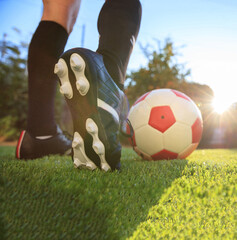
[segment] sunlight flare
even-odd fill
[[[213,100],[212,104],[215,112],[219,113],[217,114],[222,114],[228,110],[232,104],[232,102],[228,101],[228,99],[221,98],[219,97],[215,97]]]

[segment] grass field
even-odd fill
[[[53,156],[27,162],[14,160],[14,147],[0,147],[0,171],[1,176],[0,195],[1,201],[0,210],[0,239],[27,239],[31,240],[38,239],[42,240],[65,239],[148,239],[237,239],[237,150],[197,150],[186,160],[180,160],[149,162],[142,161],[131,149],[124,149],[122,157],[122,172],[104,173],[98,170],[93,172],[85,170],[80,171],[73,168],[70,157]]]

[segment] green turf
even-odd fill
[[[237,174],[237,150],[197,150],[186,160],[180,160],[149,162],[142,161],[131,149],[124,149],[122,157],[122,172],[104,173],[98,170],[94,172],[74,169],[70,158],[57,156],[47,157],[32,161],[18,161],[14,159],[14,147],[0,147],[0,158],[1,188],[0,197],[2,201],[0,207],[0,239],[51,239],[179,239],[237,239],[237,196],[236,192]]]

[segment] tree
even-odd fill
[[[26,124],[27,99],[27,77],[25,69],[26,69],[26,58],[22,56],[22,52],[27,48],[27,44],[21,43],[18,45],[11,42],[3,40],[4,41],[0,41],[0,49],[1,53],[0,66],[0,110],[0,135],[4,135],[9,138],[15,138],[19,128]]]
[[[150,91],[154,89],[165,88],[170,88],[177,89],[181,83],[186,81],[186,77],[190,74],[190,70],[185,70],[184,64],[178,64],[176,58],[178,54],[174,48],[173,44],[170,39],[166,39],[164,47],[162,49],[149,51],[149,45],[145,47],[145,48],[141,46],[144,54],[148,59],[148,63],[146,67],[142,67],[137,71],[132,71],[127,79],[128,85],[126,89],[126,93],[128,97],[128,99],[132,102],[140,96],[146,92]]]

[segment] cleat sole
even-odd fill
[[[72,144],[72,156],[75,168],[89,169],[92,170],[99,168],[106,172],[112,169],[106,160],[105,155],[107,145],[105,141],[107,142],[103,128],[103,123],[100,123],[101,119],[96,116],[99,108],[104,110],[112,115],[114,120],[119,122],[119,115],[113,107],[98,98],[97,85],[97,76],[91,77],[90,67],[87,66],[87,58],[82,54],[80,57],[80,50],[79,53],[67,53],[61,58],[55,66],[54,72],[58,75],[61,84],[60,91],[67,99],[66,99],[73,117],[74,133]]]

